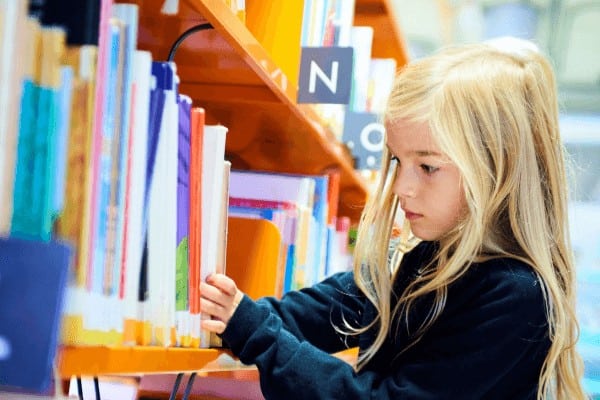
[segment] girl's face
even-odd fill
[[[406,217],[410,222],[412,233],[420,239],[429,241],[440,239],[456,226],[467,209],[458,168],[439,149],[433,139],[428,125],[424,123],[417,123],[404,120],[399,120],[387,125],[387,145],[393,157],[397,163],[397,172],[393,186],[393,192],[398,196],[400,205]]]

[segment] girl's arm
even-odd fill
[[[427,337],[417,344],[418,349],[399,360],[383,355],[388,361],[380,364],[377,368],[357,374],[349,364],[329,354],[328,350],[319,349],[293,332],[294,325],[288,330],[283,320],[268,303],[254,301],[243,295],[234,313],[227,318],[221,335],[242,362],[257,365],[260,373],[261,387],[266,399],[450,399],[480,399],[535,398],[539,373],[548,345],[542,294],[539,285],[531,274],[525,274],[517,270],[504,268],[491,274],[474,274],[455,291],[457,297],[448,306],[449,315],[439,321]],[[315,321],[313,337],[320,343],[319,334],[330,336],[331,327],[326,322],[320,331]],[[307,308],[304,313],[310,315],[311,310]]]
[[[345,329],[344,320],[354,327],[359,326],[362,320],[362,313],[365,299],[355,285],[352,273],[339,273],[311,287],[289,292],[280,300],[270,297],[262,298],[256,302],[259,308],[267,313],[276,316],[286,331],[301,341],[307,341],[318,348],[330,353],[357,346],[356,336],[347,336],[336,331],[335,327]],[[244,296],[235,286],[234,282],[229,278],[223,275],[212,275],[201,287],[201,292],[203,296],[201,307],[208,313],[216,317],[219,321],[205,321],[205,328],[220,333],[224,330],[227,322]]]

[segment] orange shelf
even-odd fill
[[[60,348],[57,356],[58,372],[61,378],[67,379],[74,376],[125,375],[131,374],[174,373],[201,370],[214,361],[222,354],[227,354],[225,350],[215,349],[168,348],[146,346],[126,347],[96,346],[84,347],[65,346]]]
[[[372,57],[377,58],[395,58],[399,68],[408,62],[408,54],[407,47],[402,35],[397,16],[390,0],[356,0],[354,23],[357,26],[372,26],[374,29],[374,34],[372,48]]]
[[[181,80],[180,91],[193,99],[194,105],[206,108],[207,123],[221,123],[229,128],[225,151],[234,169],[248,169],[289,173],[320,174],[333,170],[341,171],[339,214],[357,221],[366,200],[368,188],[363,178],[354,170],[351,157],[344,145],[339,142],[331,131],[324,127],[312,106],[296,104],[297,88],[247,28],[229,9],[222,0],[181,0],[178,16],[166,16],[159,13],[164,0],[134,0],[140,7],[139,47],[152,52],[155,60],[166,60],[172,43],[186,30],[202,22],[212,23],[214,29],[197,32],[183,41],[174,58]]]

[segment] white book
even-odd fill
[[[216,273],[226,274],[227,237],[228,227],[229,184],[231,168],[231,162],[226,160],[225,159],[223,166],[222,188],[221,193],[220,200],[218,205],[220,218],[219,217],[217,252]],[[222,347],[222,341],[220,337],[213,333],[210,338],[210,347]]]
[[[397,64],[395,59],[391,58],[374,58],[370,60],[369,83],[371,87],[369,95],[369,107],[368,111],[378,114],[383,114],[392,88],[396,73]]]
[[[175,303],[176,222],[177,218],[177,190],[178,110],[174,90],[166,90],[164,113],[161,123],[154,175],[150,191],[148,225],[148,275],[149,303],[151,314],[150,318],[154,329],[153,341],[158,345],[165,346],[171,346],[170,330],[174,327]]]
[[[354,64],[351,97],[349,106],[350,110],[357,112],[367,112],[367,102],[368,86],[374,29],[369,26],[353,26],[351,33],[351,45],[354,50]]]
[[[134,55],[134,64],[133,97],[131,141],[130,168],[127,188],[128,192],[125,217],[125,230],[123,247],[125,252],[125,282],[123,316],[126,321],[132,321],[137,319],[139,281],[144,241],[142,234],[144,201],[144,195],[146,179],[147,145],[148,137],[149,106],[152,54],[147,51],[137,50]],[[125,340],[130,337],[126,333]]]
[[[223,182],[224,157],[227,128],[221,125],[205,125],[204,130],[202,160],[202,186],[203,184],[201,210],[202,214],[201,259],[201,270],[200,277],[201,281],[205,281],[207,277],[217,271],[218,248],[220,219],[219,205],[221,201]],[[202,330],[200,340],[200,348],[210,347],[210,333]],[[201,314],[201,319],[210,317]]]

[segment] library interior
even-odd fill
[[[557,82],[560,133],[568,164],[568,227],[576,274],[576,317],[580,328],[576,347],[583,361],[582,385],[590,399],[600,399],[600,51],[600,1],[593,0],[0,0],[0,399],[207,400],[264,400],[258,367],[242,363],[218,334],[201,328],[211,317],[202,311],[202,283],[215,274],[226,274],[248,298],[281,297],[353,269],[355,245],[363,210],[383,176],[386,133],[383,118],[396,74],[405,66],[449,46],[512,36],[533,42],[552,64]],[[390,236],[399,239],[408,234],[406,219],[398,212]],[[331,355],[354,367],[359,351],[353,347]]]

